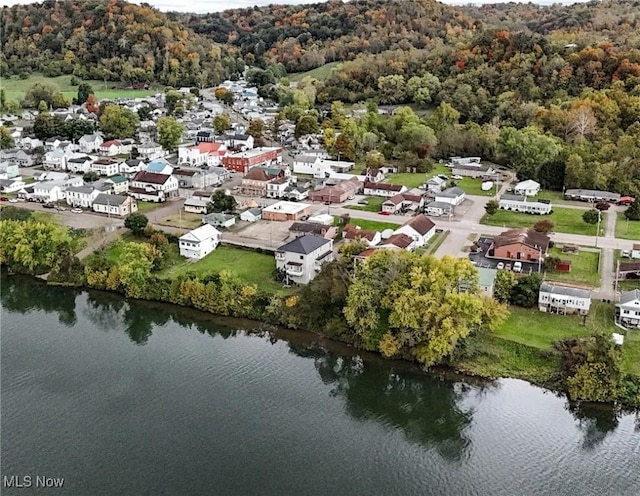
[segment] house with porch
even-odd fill
[[[640,329],[640,289],[633,289],[633,290],[622,292],[619,302],[614,306],[616,307],[615,314],[616,323],[621,326],[627,329]]]
[[[146,160],[153,160],[162,158],[165,156],[165,152],[161,145],[152,141],[150,142],[144,143],[137,146],[137,149],[139,158]]]
[[[87,172],[91,169],[91,165],[94,159],[86,155],[82,155],[67,159],[66,170],[73,173],[83,174]]]
[[[435,233],[436,225],[428,217],[422,214],[418,214],[417,216],[413,217],[400,227],[394,231],[394,234],[405,234],[412,238],[415,242],[415,247],[419,248],[427,244],[427,243]]]
[[[590,291],[568,286],[564,286],[543,282],[540,287],[538,302],[540,311],[550,313],[554,313],[563,315],[568,314],[588,315],[591,303],[591,296]]]
[[[143,171],[137,173],[132,180],[129,189],[129,194],[140,200],[155,202],[163,202],[178,195],[178,180],[172,175]]]
[[[287,281],[299,284],[308,284],[321,270],[323,265],[333,260],[333,243],[332,239],[328,239],[314,234],[306,234],[295,239],[279,247],[275,252],[276,266],[278,271],[283,271],[286,275]]]
[[[229,228],[235,225],[236,219],[235,215],[231,214],[223,213],[214,213],[216,212],[207,214],[203,217],[203,224],[206,223],[211,225],[215,227],[224,228]]]
[[[190,213],[205,214],[207,211],[209,200],[197,196],[193,196],[186,199],[183,205],[185,212]]]
[[[94,201],[98,195],[103,193],[99,190],[90,185],[84,185],[82,186],[74,186],[66,188],[66,203],[73,207],[91,208]]]
[[[83,153],[94,153],[99,150],[104,141],[100,133],[92,133],[94,134],[83,135],[78,141],[79,151]]]
[[[221,240],[221,233],[214,227],[208,224],[204,224],[180,237],[178,243],[181,256],[198,260],[203,258],[214,250],[219,244]]]

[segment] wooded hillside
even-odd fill
[[[176,22],[168,19],[166,15],[145,4],[141,6],[118,0],[103,1],[66,0],[61,2],[47,1],[39,4],[19,5],[3,8],[0,17],[0,33],[2,41],[1,68],[3,75],[25,75],[31,72],[41,72],[48,76],[72,74],[84,79],[103,79],[130,83],[141,82],[157,82],[177,86],[217,84],[227,76],[230,68],[236,70],[220,46]]]

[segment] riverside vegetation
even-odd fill
[[[66,228],[18,209],[7,207],[2,210],[0,252],[0,263],[13,271],[34,275],[48,273],[48,283],[80,286],[118,292],[126,297],[167,302],[223,315],[249,318],[294,329],[311,330],[366,350],[379,351],[384,357],[410,359],[426,366],[443,365],[484,376],[515,376],[565,390],[572,399],[620,403],[632,407],[640,407],[640,377],[623,372],[621,351],[604,334],[559,340],[553,350],[542,350],[498,338],[497,332],[509,315],[509,308],[505,303],[480,295],[476,269],[466,260],[447,257],[440,259],[413,253],[380,250],[364,263],[357,263],[352,257],[362,249],[358,242],[343,245],[339,259],[329,264],[309,285],[285,292],[273,290],[273,286],[248,282],[230,269],[197,273],[187,270],[169,277],[166,270],[178,260],[176,238],[148,227],[141,234],[128,236],[80,261],[74,255],[74,239]],[[502,282],[513,289],[518,302],[529,302],[535,281]],[[520,362],[514,371],[513,360]]]

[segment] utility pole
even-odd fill
[[[614,302],[618,291],[618,279],[620,263],[620,260],[618,260],[616,264],[616,268],[614,282]]]
[[[599,210],[597,210],[598,214],[597,226],[595,242],[595,247],[598,247],[598,241],[599,231],[601,219],[601,211]]]

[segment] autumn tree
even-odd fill
[[[497,270],[493,293],[494,298],[500,302],[507,303],[510,301],[511,295],[513,288],[516,283],[516,279],[515,275],[511,270]]]
[[[248,133],[251,136],[256,140],[261,140],[263,136],[264,128],[264,122],[260,119],[254,119],[249,122]]]
[[[159,119],[157,123],[158,142],[165,150],[173,150],[178,147],[181,141],[182,135],[185,129],[184,125],[179,122],[173,117],[164,117]]]
[[[394,252],[386,250],[378,250],[357,269],[349,289],[344,314],[348,323],[367,349],[378,349],[387,356],[394,356],[400,353],[411,353],[420,363],[433,366],[451,353],[461,339],[480,329],[493,330],[507,315],[506,308],[494,300],[479,296],[478,274],[475,268],[466,260],[447,256],[441,259],[407,252]]]
[[[217,134],[220,134],[232,128],[232,125],[230,117],[227,113],[217,114],[213,119],[213,127]]]
[[[533,227],[535,231],[540,232],[546,234],[553,231],[554,227],[554,222],[548,219],[542,219],[544,220],[537,221],[534,225]]]
[[[139,121],[137,115],[128,109],[119,105],[112,104],[105,107],[99,119],[102,131],[108,137],[118,139],[134,137]]]

